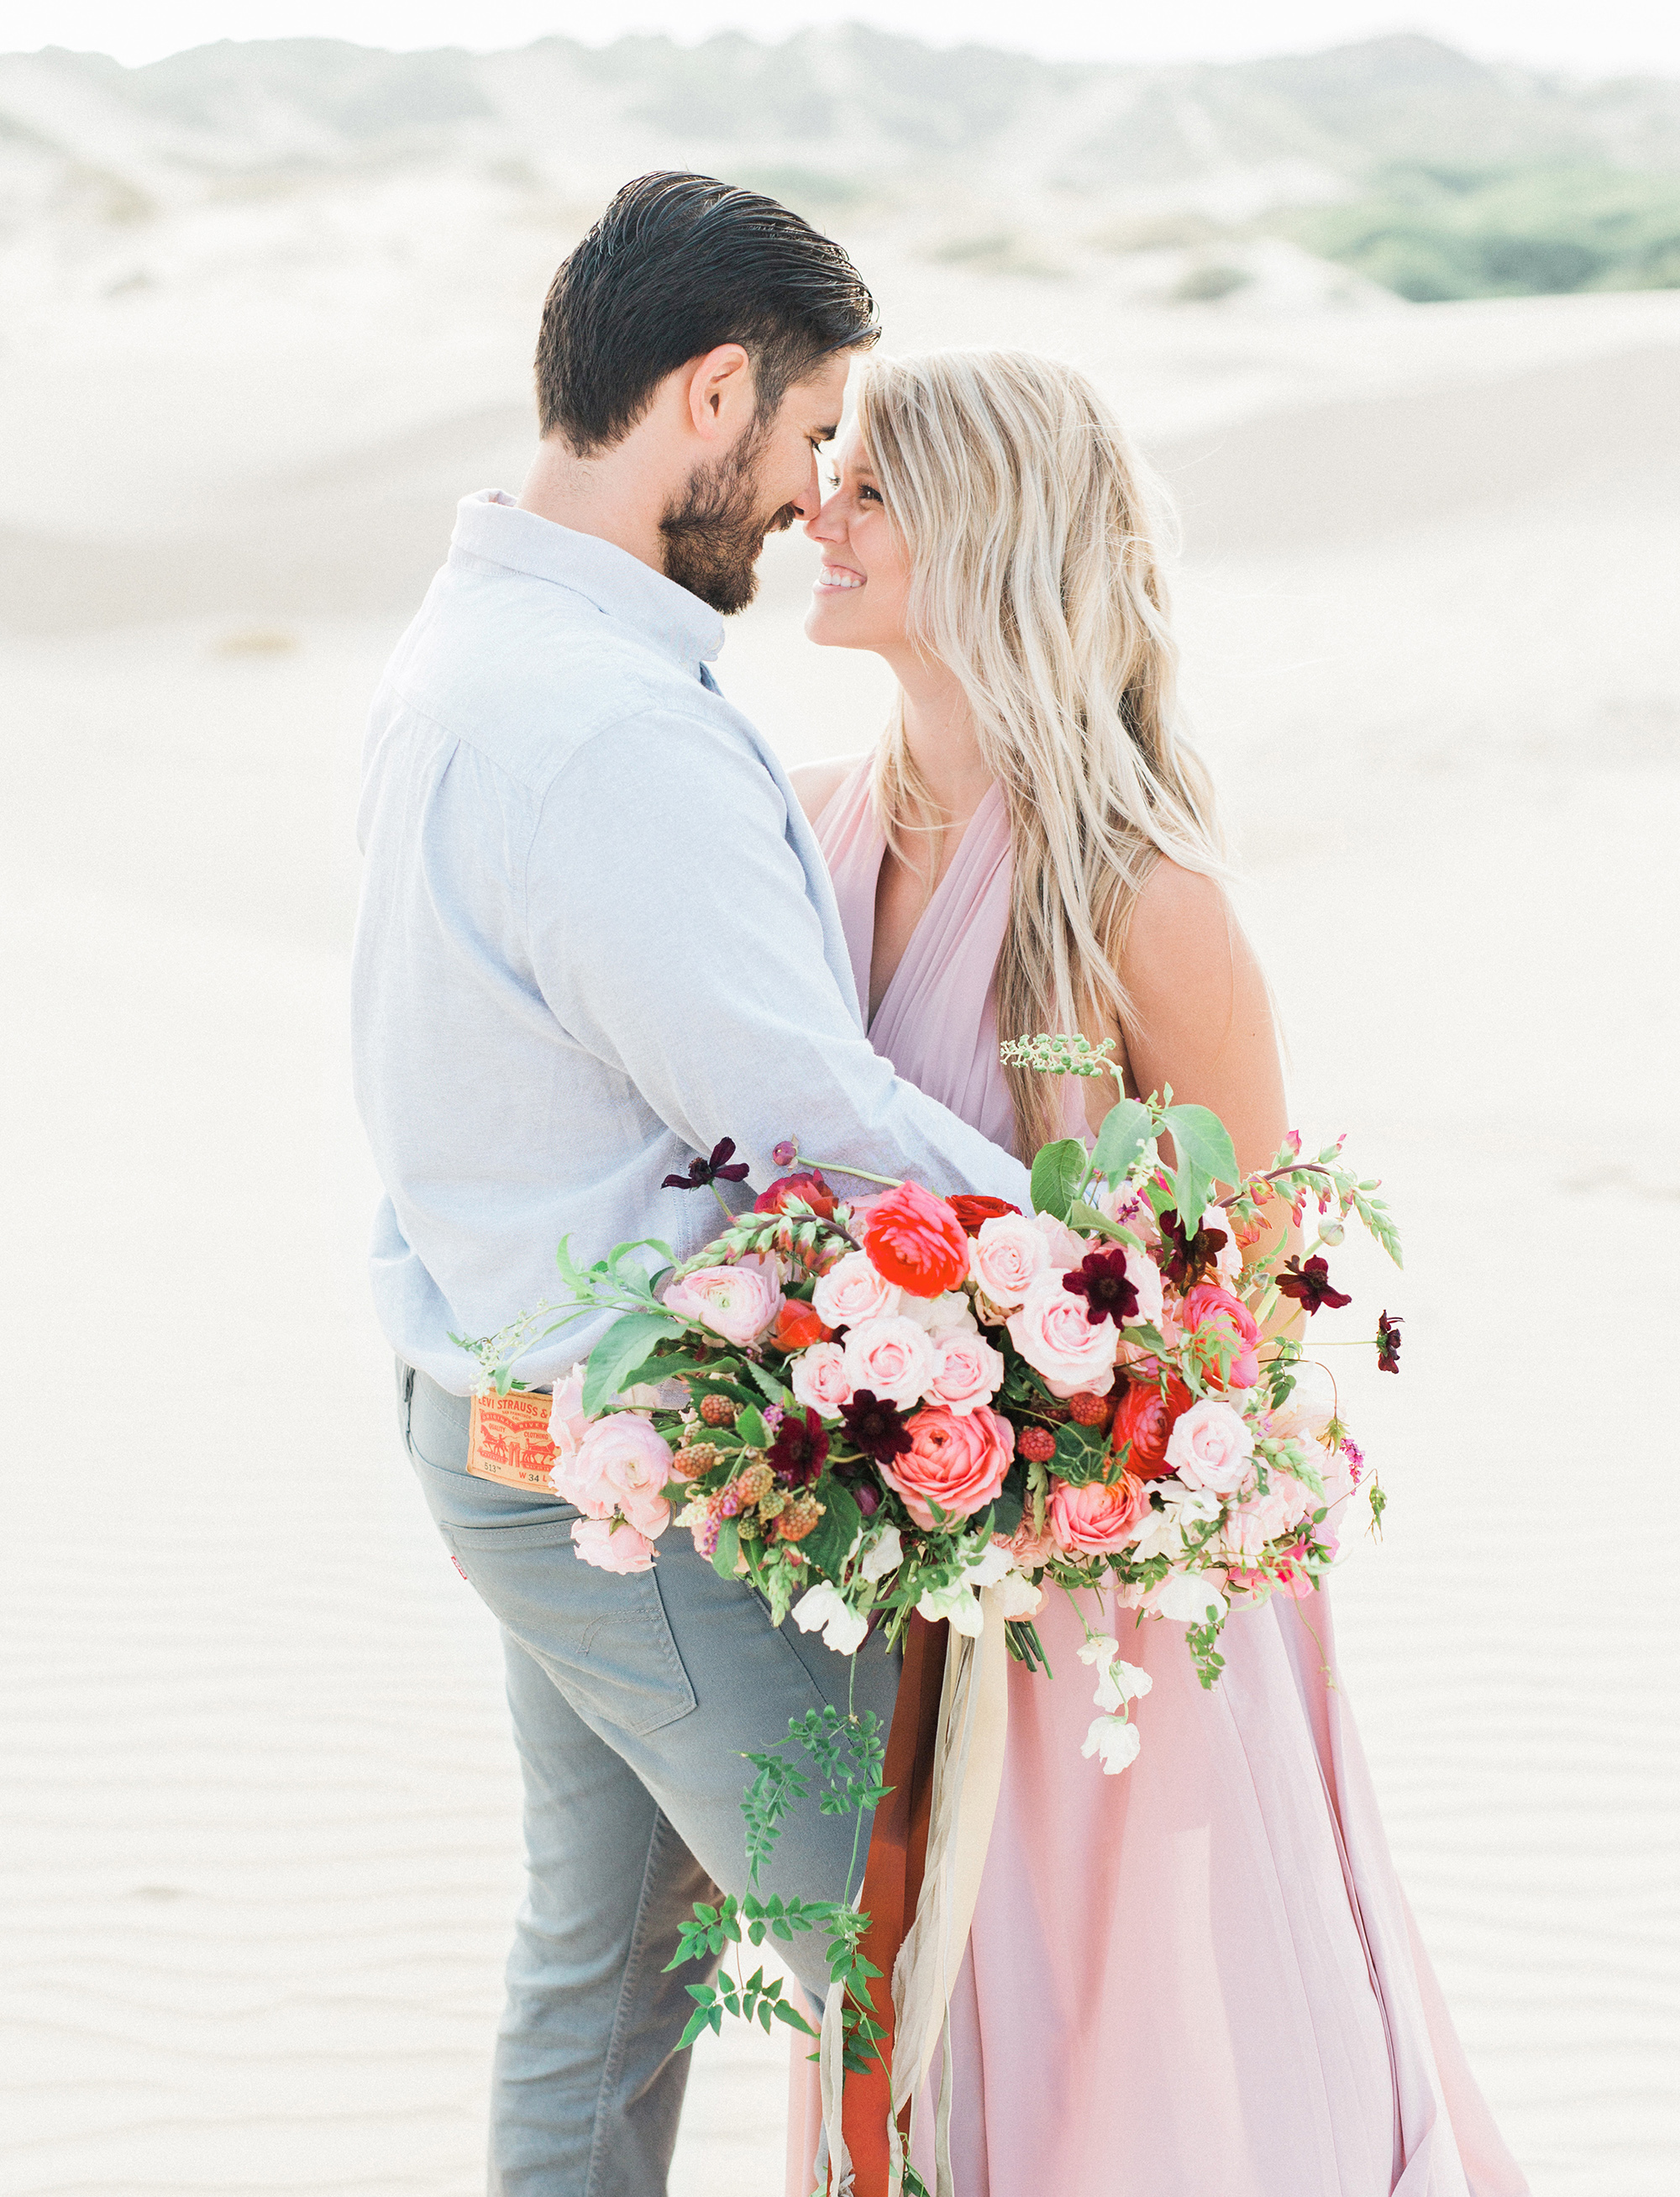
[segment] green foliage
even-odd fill
[[[1034,1209],[1064,1220],[1084,1185],[1089,1164],[1084,1145],[1076,1139],[1066,1139],[1044,1146],[1034,1158],[1031,1174],[1030,1195]]]
[[[1404,165],[1382,171],[1370,195],[1348,203],[1289,217],[1283,225],[1301,243],[1414,301],[1428,302],[1476,297],[1680,287],[1680,177],[1557,165],[1477,170]]]
[[[837,1573],[856,1539],[862,1523],[862,1514],[854,1497],[844,1486],[831,1475],[822,1484],[823,1516],[801,1545],[808,1561],[823,1574]]]
[[[1112,1184],[1118,1184],[1137,1161],[1154,1132],[1149,1109],[1136,1098],[1122,1098],[1104,1117],[1092,1156],[1093,1168]]]
[[[1196,1231],[1217,1183],[1236,1185],[1240,1175],[1230,1136],[1217,1116],[1203,1106],[1169,1105],[1160,1116],[1160,1127],[1172,1136],[1178,1160],[1173,1174],[1173,1204],[1186,1231]]]
[[[586,1413],[595,1414],[629,1384],[660,1342],[678,1338],[684,1331],[681,1323],[663,1313],[639,1312],[627,1314],[611,1327],[589,1354],[582,1391],[582,1407]]]

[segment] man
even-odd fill
[[[373,1255],[375,1300],[396,1353],[403,1438],[446,1543],[504,1629],[510,1701],[525,1782],[529,1895],[518,1917],[494,2078],[490,2188],[525,2197],[655,2197],[664,2187],[687,2065],[675,2050],[698,1969],[663,1974],[693,1900],[744,1884],[742,1753],[785,1738],[790,1717],[849,1696],[854,1670],[669,1534],[652,1574],[620,1579],[581,1564],[570,1543],[575,1512],[542,1487],[511,1487],[468,1472],[471,1359],[450,1338],[490,1333],[552,1293],[553,1249],[565,1234],[587,1260],[617,1240],[662,1235],[684,1256],[715,1230],[715,1206],[658,1186],[729,1135],[762,1184],[783,1137],[871,1170],[1025,1198],[1019,1166],[895,1076],[862,1036],[848,954],[820,853],[775,756],[710,678],[725,616],[749,603],[765,536],[817,510],[816,449],[837,431],[850,357],[876,339],[872,300],[843,251],[771,200],[703,177],[661,174],[629,184],[559,271],[546,304],[536,365],[542,439],[520,500],[482,494],[462,503],[449,559],[393,658],[373,710],[359,830],[367,867],[354,968],[357,1098],[385,1188]],[[854,1824],[814,1814],[784,1834],[773,1881],[809,1898],[843,1895]],[[600,1322],[530,1348],[519,1375],[542,1389],[588,1351]],[[877,1642],[856,1658],[854,1707],[889,1716],[897,1671]],[[814,1992],[826,1985],[820,1945],[806,1939],[791,1956]]]

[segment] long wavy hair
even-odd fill
[[[1127,926],[1144,879],[1162,854],[1194,872],[1221,873],[1225,844],[1208,771],[1176,726],[1177,660],[1158,540],[1166,505],[1104,397],[1077,368],[1023,351],[950,350],[867,364],[859,398],[859,428],[892,523],[910,554],[909,626],[913,644],[960,681],[988,768],[1005,791],[1013,859],[1011,910],[994,982],[999,1035],[1129,1024],[1131,1006],[1118,972]],[[942,823],[908,751],[900,706],[878,749],[872,793],[889,845],[910,867],[919,867],[915,841]],[[1055,1080],[1014,1067],[1007,1070],[1022,1155],[1059,1133],[1063,1097]]]

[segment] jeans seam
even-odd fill
[[[647,1913],[655,1864],[667,1823],[662,1811],[656,1810],[629,1945],[621,1980],[618,2000],[595,2104],[589,2163],[585,2186],[585,2197],[595,2197],[602,2159],[603,2116],[610,2088],[616,2084],[622,2071],[626,2021],[646,1948]]]

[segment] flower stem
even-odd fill
[[[877,1183],[887,1187],[902,1187],[902,1179],[890,1178],[845,1163],[812,1159],[801,1153],[800,1157],[802,1164],[809,1168]]]

